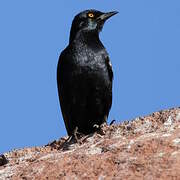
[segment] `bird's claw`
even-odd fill
[[[112,120],[110,123],[110,126],[113,125],[116,120]]]
[[[77,126],[74,130],[73,134],[70,136],[69,137],[67,141],[68,142],[75,140],[78,144],[82,144],[82,142],[84,139],[84,137],[81,141],[81,138],[83,134],[79,132],[78,133],[78,128]]]
[[[98,130],[97,132],[102,135],[105,135],[105,131],[102,129],[108,124],[106,122],[100,125],[95,124],[92,126]]]
[[[99,125],[95,124],[92,126],[97,129],[101,128],[100,127]]]

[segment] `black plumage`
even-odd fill
[[[72,23],[70,34],[69,44],[62,52],[59,59],[57,70],[57,80],[59,97],[61,109],[63,116],[68,135],[73,135],[76,128],[79,132],[84,134],[88,134],[96,131],[96,127],[106,122],[111,107],[112,101],[112,89],[113,73],[112,68],[108,54],[105,48],[101,42],[99,38],[99,33],[102,29],[105,21],[110,17],[116,14],[118,12],[113,12],[105,13],[95,10],[87,10],[76,15]]]

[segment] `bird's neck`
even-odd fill
[[[73,41],[86,43],[87,44],[90,42],[99,43],[100,41],[99,36],[99,32],[95,31],[80,31],[75,34],[71,34],[70,37],[70,42],[68,43],[72,43]]]

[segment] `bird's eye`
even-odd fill
[[[89,13],[88,16],[88,17],[93,18],[94,16],[94,14],[93,13]]]

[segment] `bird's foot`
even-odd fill
[[[78,137],[82,134],[78,132],[78,127],[76,127],[73,133],[75,139],[78,144],[81,144],[80,139],[79,141],[80,137]]]
[[[73,139],[73,135],[71,135],[71,137],[70,135],[66,141],[68,143],[72,141]]]
[[[97,129],[101,128],[100,127],[100,125],[94,124],[93,127]]]
[[[107,128],[107,124],[105,121],[104,123],[100,125],[94,124],[93,127],[97,129],[97,133],[99,133],[101,135],[105,135],[105,130],[104,130],[106,126]]]
[[[85,135],[79,132],[78,133],[78,128],[77,126],[74,130],[73,134],[68,138],[67,142],[75,142],[79,144],[82,144],[84,140],[86,137],[84,136]]]

